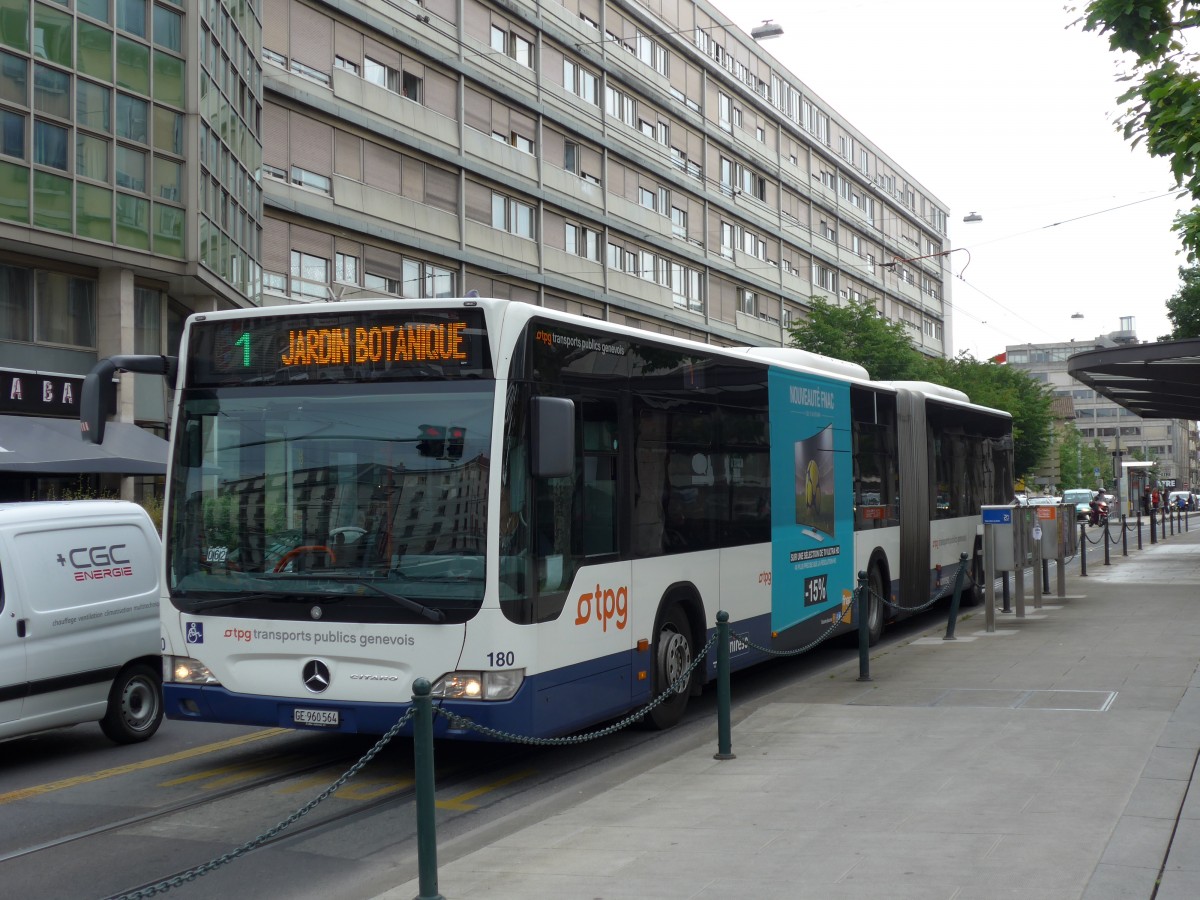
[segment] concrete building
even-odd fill
[[[1069,416],[1087,444],[1098,438],[1111,452],[1121,449],[1127,454],[1136,450],[1145,459],[1156,462],[1159,477],[1182,489],[1200,484],[1200,469],[1197,462],[1200,440],[1195,421],[1164,419],[1144,419],[1134,415],[1069,375],[1067,371],[1067,359],[1075,354],[1090,350],[1138,344],[1134,317],[1121,317],[1119,329],[1089,341],[1013,345],[1006,348],[1006,360],[1009,365],[1025,370],[1035,380],[1048,385],[1057,400],[1070,400],[1073,408]],[[1058,480],[1052,471],[1039,472],[1039,480],[1047,486]]]
[[[951,315],[946,206],[706,0],[420,0],[322,2],[318,0],[81,0],[65,6],[36,0],[0,0],[0,365],[41,373],[82,375],[100,355],[175,351],[182,319],[191,311],[383,295],[412,298],[462,295],[471,290],[720,344],[782,345],[814,295],[836,303],[869,299],[890,320],[905,322],[924,353],[948,355]],[[153,378],[125,376],[117,418],[162,432],[167,424],[166,392]]]

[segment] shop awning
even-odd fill
[[[1067,361],[1068,374],[1129,411],[1144,418],[1200,420],[1200,339],[1191,339],[1141,344],[1087,351],[1073,355]]]
[[[102,446],[81,441],[79,420],[29,416],[0,415],[0,472],[39,474],[84,474],[165,475],[169,443],[131,423],[108,422]]]

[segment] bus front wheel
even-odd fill
[[[655,729],[661,730],[674,726],[682,719],[689,699],[691,678],[687,679],[681,684],[677,684],[692,663],[694,652],[691,630],[686,616],[679,604],[673,604],[663,614],[656,632],[652,650],[653,664],[652,699],[656,699],[670,687],[676,684],[676,691],[660,703],[645,716],[645,723]]]

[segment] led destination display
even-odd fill
[[[479,310],[394,310],[365,313],[325,312],[313,314],[225,319],[193,324],[192,347],[195,363],[191,369],[191,386],[242,384],[266,381],[318,380],[323,381],[399,380],[424,377],[491,376],[491,364],[483,313]]]

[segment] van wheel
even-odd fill
[[[163,707],[161,677],[155,670],[146,664],[139,663],[127,667],[119,673],[110,690],[106,714],[100,722],[101,729],[108,738],[118,744],[130,744],[147,740],[156,732],[163,718]]]
[[[657,631],[652,649],[653,665],[652,696],[657,698],[682,676],[692,662],[694,652],[690,627],[686,616],[679,604],[672,604],[664,613]],[[662,730],[672,727],[682,719],[688,703],[690,688],[690,679],[688,684],[681,685],[677,692],[666,699],[647,714],[643,721],[653,729]]]

